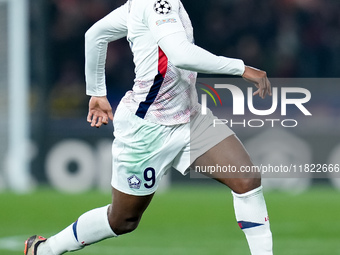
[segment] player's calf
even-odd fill
[[[152,199],[153,194],[142,196],[136,196],[123,193],[113,188],[113,200],[111,205],[108,210],[108,217],[109,223],[113,232],[119,235],[125,234],[131,232],[137,228],[144,212],[148,206]]]
[[[262,190],[262,186],[242,194],[233,193],[235,214],[238,225],[242,229],[246,236],[249,246],[252,255],[272,255],[272,235],[270,229],[269,219],[267,210]]]

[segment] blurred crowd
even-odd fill
[[[243,59],[246,64],[266,70],[270,77],[339,77],[340,71],[340,1],[336,0],[199,0],[182,0],[191,18],[194,28],[196,44],[216,54]],[[49,92],[51,99],[51,112],[57,116],[73,115],[70,109],[85,108],[88,100],[85,95],[84,66],[84,34],[91,25],[117,7],[124,3],[124,0],[52,0],[49,6],[48,34],[49,50],[48,55],[51,60],[49,70]],[[132,87],[134,75],[132,57],[126,40],[122,39],[111,44],[108,51],[107,64],[107,83],[110,101],[117,101],[125,91]]]
[[[209,5],[204,17],[204,36],[206,45],[224,55],[237,57],[242,59],[247,63],[265,69],[271,77],[338,77],[340,67],[339,63],[340,41],[340,2],[335,0],[243,0],[233,1],[221,0],[213,2]]]

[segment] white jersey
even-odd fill
[[[190,114],[194,114],[198,109],[195,85],[197,73],[177,68],[169,61],[167,57],[159,47],[157,43],[159,40],[170,33],[185,31],[189,41],[193,43],[193,29],[189,17],[180,1],[176,0],[145,0],[141,1],[137,0],[130,0],[128,3],[128,12],[127,25],[128,31],[127,36],[133,55],[135,66],[136,79],[132,91],[127,92],[122,101],[127,107],[139,117],[152,122],[165,125],[172,125],[190,122]],[[159,11],[163,6],[162,12],[158,13]]]
[[[195,69],[214,73],[216,69],[219,73],[236,74],[241,75],[244,70],[243,61],[220,57],[204,52],[196,47],[191,55],[186,57],[191,59],[195,65],[190,71],[178,68],[172,63],[161,49],[158,44],[163,38],[167,38],[171,35],[178,35],[185,32],[187,41],[194,45],[193,30],[189,17],[182,4],[179,0],[129,0],[126,4],[117,9],[95,24],[86,34],[86,72],[87,94],[93,96],[101,96],[106,95],[105,78],[105,62],[107,42],[115,40],[126,36],[132,50],[136,76],[132,90],[127,92],[121,102],[132,112],[139,117],[151,122],[164,125],[175,125],[190,122],[190,117],[198,113],[199,107],[195,85],[197,74]],[[202,61],[202,54],[204,54],[204,64]]]
[[[123,103],[133,112],[139,117],[152,122],[165,125],[172,125],[186,123],[190,121],[190,114],[195,114],[198,108],[197,97],[195,89],[195,85],[197,73],[177,68],[169,61],[167,57],[159,47],[157,43],[159,40],[170,33],[185,31],[189,41],[193,43],[193,29],[189,17],[180,1],[176,0],[147,0],[143,1],[135,0],[129,0],[127,25],[128,31],[127,38],[130,44],[134,58],[136,78],[132,91],[128,91],[123,99]],[[163,7],[161,13],[158,11]]]

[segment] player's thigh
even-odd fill
[[[238,193],[244,193],[261,185],[260,173],[253,171],[243,171],[246,169],[252,169],[253,164],[248,153],[240,141],[234,134],[226,138],[199,157],[195,161],[193,164],[194,167],[209,169],[209,167],[214,167],[215,172],[211,171],[207,175],[228,186],[234,191]]]
[[[126,194],[117,190],[117,189],[112,188],[112,203],[110,207],[108,212],[108,216],[111,228],[113,229],[116,234],[122,234],[133,231],[138,225],[144,212],[147,208],[151,201],[153,197],[154,193],[148,195],[142,196],[137,196]]]

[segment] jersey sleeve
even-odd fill
[[[185,33],[175,33],[166,36],[160,40],[158,44],[163,51],[171,62],[177,67],[182,69],[189,70],[202,73],[219,74],[237,75],[241,76],[244,72],[245,66],[242,60],[238,59],[229,58],[221,56],[217,56],[189,42],[186,37]]]
[[[143,6],[144,10],[144,22],[151,32],[156,41],[157,42],[164,37],[170,34],[180,32],[184,32],[184,28],[182,24],[181,20],[179,16],[179,11],[180,5],[178,0],[146,0]]]
[[[116,9],[102,19],[95,23],[85,34],[85,68],[86,90],[86,94],[92,96],[106,96],[105,70],[105,66],[108,43],[127,36],[127,25],[128,3],[127,3]]]

